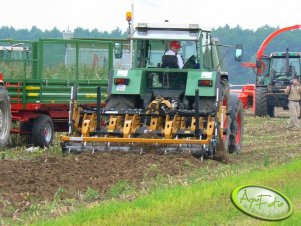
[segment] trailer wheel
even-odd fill
[[[256,86],[255,99],[255,115],[260,117],[265,116],[266,116],[268,112],[267,101],[267,93],[268,91],[266,86]]]
[[[243,131],[243,127],[244,113],[242,102],[241,101],[236,94],[232,93],[231,94],[231,131],[229,139],[229,152],[231,153],[235,152],[239,152],[241,151],[241,147],[244,129]]]
[[[4,86],[0,86],[0,148],[4,148],[7,145],[10,134],[11,122],[11,116],[10,103],[8,94],[7,90]]]
[[[54,126],[51,118],[47,115],[42,114],[37,118],[34,121],[32,131],[32,139],[34,146],[38,146],[42,148],[47,147],[49,147],[52,143],[54,135]]]
[[[105,108],[106,110],[113,109],[131,109],[135,108],[135,102],[133,98],[134,97],[128,96],[128,97],[116,95],[111,95],[106,102],[106,106]]]

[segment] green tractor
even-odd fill
[[[235,94],[230,95],[228,84],[228,73],[224,71],[220,55],[220,47],[230,48],[235,46],[224,46],[216,39],[211,36],[211,31],[201,28],[196,24],[181,25],[159,24],[151,24],[141,23],[129,36],[130,43],[131,69],[127,70],[112,70],[109,76],[108,89],[108,97],[105,108],[101,108],[101,90],[98,91],[98,104],[96,109],[86,109],[77,104],[75,91],[72,101],[73,110],[71,115],[72,129],[70,133],[61,137],[62,147],[63,152],[78,152],[88,150],[96,151],[113,150],[135,150],[142,151],[146,144],[151,144],[155,150],[172,151],[187,151],[199,157],[208,156],[213,157],[217,152],[226,153],[240,150],[243,132],[243,110],[241,102]],[[181,44],[181,54],[185,63],[182,68],[176,68],[171,62],[175,60],[177,56],[165,57],[170,45],[175,40]],[[116,42],[114,52],[116,57],[122,57],[122,46]],[[237,61],[241,60],[242,54],[242,47],[237,44],[235,55]]]
[[[259,64],[262,69],[262,73],[257,75],[256,94],[256,115],[260,116],[264,116],[269,115],[270,117],[274,117],[274,111],[275,107],[281,107],[285,110],[289,109],[288,108],[288,95],[284,93],[285,88],[291,85],[292,78],[297,76],[300,83],[301,69],[301,52],[289,52],[287,48],[287,52],[277,52],[271,53],[270,57],[266,58],[262,58]]]
[[[268,55],[264,54],[266,48],[270,42],[280,34],[301,28],[301,25],[294,25],[275,30],[263,41],[256,54],[257,56],[256,63],[248,62],[244,62],[241,66],[253,68],[256,74],[256,84],[250,84],[243,86],[241,91],[235,91],[239,96],[243,103],[244,108],[252,107],[253,110],[256,116],[267,116],[274,117],[274,113],[275,107],[281,107],[286,111],[288,108],[288,96],[284,91],[286,87],[290,85],[293,77],[297,77],[300,83],[301,69],[301,52],[290,52],[288,48],[285,52],[274,52]]]

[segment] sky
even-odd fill
[[[91,30],[96,28],[100,31],[112,31],[118,27],[125,32],[129,25],[125,19],[126,11],[131,11],[133,6],[134,26],[139,22],[160,23],[168,20],[174,24],[178,24],[197,23],[206,28],[218,28],[227,24],[231,27],[235,27],[238,25],[244,29],[250,29],[255,30],[260,27],[267,25],[274,27],[283,27],[297,24],[301,24],[301,5],[299,0],[287,0],[284,2],[273,0],[254,0],[250,1],[238,0],[130,0],[59,0],[43,1],[33,0],[12,0],[1,2],[0,27],[5,26],[11,26],[17,29],[25,28],[29,29],[33,26],[43,30],[50,30],[55,27],[61,31],[69,29],[73,30],[78,27]]]

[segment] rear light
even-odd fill
[[[211,80],[198,80],[198,86],[203,86],[212,87],[213,83],[213,81]]]
[[[125,78],[115,78],[114,80],[114,84],[117,85],[128,85],[129,83],[129,79]]]

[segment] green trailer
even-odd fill
[[[114,55],[114,42],[109,40],[51,39],[41,39],[37,41],[0,40],[0,72],[2,76],[10,97],[12,120],[11,132],[22,135],[27,135],[32,145],[43,147],[48,147],[52,142],[54,135],[54,131],[68,131],[68,119],[71,88],[75,85],[78,89],[78,100],[81,105],[96,106],[96,92],[98,86],[102,88],[104,97],[106,96],[107,80],[109,72],[113,67]]]

